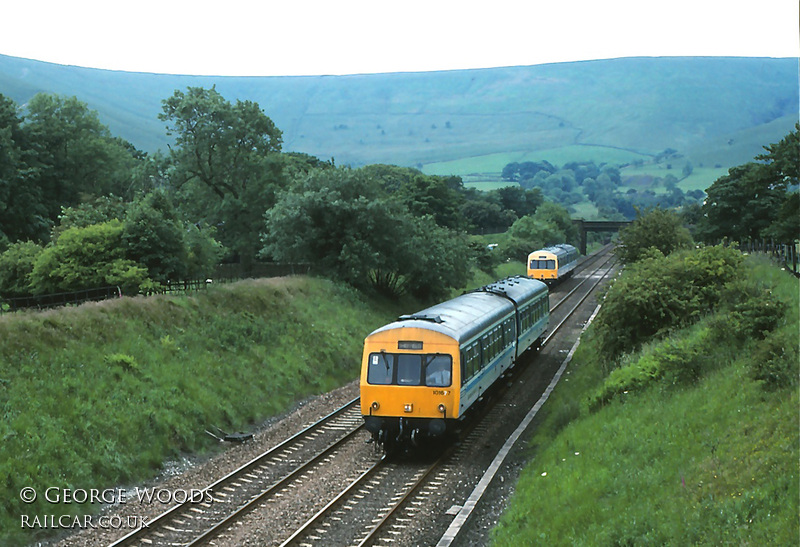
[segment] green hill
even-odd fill
[[[766,143],[776,142],[791,130],[798,119],[798,59],[750,58],[630,58],[489,69],[341,76],[271,77],[206,77],[117,72],[58,65],[0,55],[0,92],[22,105],[39,91],[76,96],[96,111],[113,132],[145,151],[165,149],[169,141],[163,123],[157,119],[163,99],[188,86],[215,87],[227,100],[255,100],[284,133],[284,150],[302,152],[356,166],[378,162],[417,167],[427,172],[498,173],[506,159],[546,159],[555,163],[588,158],[614,162],[649,158],[670,147],[696,165],[728,167],[751,160]]]

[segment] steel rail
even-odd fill
[[[559,329],[575,312],[586,299],[592,294],[594,290],[607,276],[610,273],[617,261],[613,259],[603,264],[604,267],[608,262],[612,262],[611,266],[609,266],[605,273],[596,280],[585,294],[580,299],[577,303],[556,326],[550,334],[548,334],[542,342],[542,346],[546,345]],[[593,274],[598,272],[602,267],[594,271]]]
[[[364,423],[332,444],[313,458],[286,476],[272,484],[269,488],[256,496],[218,523],[193,540],[186,543],[186,547],[192,547],[204,544],[221,533],[254,509],[274,492],[283,488],[310,468],[316,465],[349,440],[364,427]]]
[[[450,447],[428,467],[398,500],[394,502],[388,512],[378,519],[364,537],[354,545],[361,547],[376,543],[380,532],[390,520],[404,505],[407,500],[417,491],[431,473],[453,452],[455,447]],[[612,270],[616,260],[612,257],[596,268],[591,272],[590,276],[585,279],[560,302],[554,308],[559,306],[601,270],[606,269],[598,279],[590,286],[588,290],[568,313],[564,319],[558,323],[546,340],[550,339],[567,321],[583,303],[599,284]],[[281,547],[288,547],[297,543],[298,538],[302,537],[323,518],[325,514],[347,497],[361,481],[359,480],[344,491],[332,502],[294,533]],[[469,429],[473,429],[478,425],[479,420],[473,420]],[[490,408],[486,408],[481,419],[485,419]],[[382,463],[378,462],[376,467]]]
[[[207,492],[233,481],[237,477],[247,472],[286,447],[296,442],[315,430],[325,425],[329,422],[345,413],[359,402],[361,398],[355,398],[302,430],[221,478],[210,485],[200,490],[204,497]],[[176,515],[183,509],[190,505],[186,502],[174,505],[151,520],[145,525],[140,527],[110,544],[109,547],[119,547],[130,545],[143,537],[151,534],[169,518]]]
[[[312,526],[326,515],[353,491],[374,474],[382,465],[386,463],[388,456],[384,454],[380,459],[353,481],[341,492],[306,522],[294,532],[291,536],[281,543],[281,547],[286,547],[293,544],[309,530]]]
[[[613,255],[600,265],[595,268],[592,272],[579,283],[570,291],[556,304],[550,309],[551,313],[559,307],[582,286],[591,279],[591,276],[595,274],[603,268],[610,261],[614,259]],[[607,253],[598,255],[596,257],[597,260],[601,257],[605,257],[610,254],[608,251]]]

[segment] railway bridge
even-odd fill
[[[585,256],[587,252],[587,232],[617,232],[622,228],[631,224],[632,221],[588,221],[579,219],[572,222],[578,227],[580,234],[580,253]]]

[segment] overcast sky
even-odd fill
[[[798,0],[670,0],[663,2],[644,0],[401,0],[217,0],[141,0],[125,2],[117,0],[37,0],[7,2],[0,11],[0,54],[70,65],[129,71],[180,74],[254,76],[309,75],[423,71],[525,65],[634,56],[708,56],[799,57]]]

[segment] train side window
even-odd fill
[[[393,356],[385,353],[372,353],[369,357],[367,376],[367,381],[369,384],[382,385],[387,385],[392,383],[393,371]]]
[[[479,342],[475,341],[468,350],[468,367],[467,378],[470,378],[475,375],[480,366],[480,359],[481,351]]]
[[[451,371],[452,367],[451,363],[451,359],[449,355],[435,355],[426,357],[427,363],[425,369],[426,385],[432,387],[446,387],[451,385]]]

